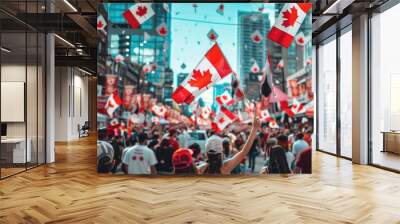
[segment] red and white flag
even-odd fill
[[[254,31],[251,35],[251,38],[254,43],[260,43],[262,40],[262,36],[259,30]]]
[[[275,129],[279,129],[280,128],[276,121],[274,120],[273,120],[269,122],[269,127]]]
[[[162,36],[166,36],[168,34],[168,30],[166,25],[164,22],[162,23],[161,24],[157,26],[156,30],[159,35]]]
[[[296,99],[292,99],[292,104],[291,108],[293,113],[296,114],[305,113],[306,111],[306,110],[303,103],[301,103]]]
[[[304,46],[306,43],[307,42],[305,36],[303,32],[299,32],[296,36],[295,41],[296,39],[296,44],[300,46]]]
[[[282,9],[274,25],[268,34],[268,38],[286,48],[288,48],[292,42],[303,21],[306,16],[308,11],[312,8],[312,3],[286,3]]]
[[[274,120],[270,115],[269,111],[266,109],[260,111],[260,115],[258,115],[262,118],[260,120],[263,122],[269,122]]]
[[[254,63],[251,67],[251,71],[252,73],[256,73],[260,72],[260,68],[257,62],[258,61],[254,61]]]
[[[211,125],[212,129],[218,133],[225,129],[228,125],[234,122],[237,118],[237,116],[233,113],[224,107],[221,107],[220,112],[215,118]]]
[[[224,91],[221,95],[216,97],[216,100],[219,105],[223,106],[226,105],[224,106],[229,106],[233,105],[235,101],[231,96],[231,95],[228,91]]]
[[[136,29],[140,28],[141,23],[142,24],[149,19],[155,14],[153,9],[151,8],[152,4],[150,3],[137,3],[131,7],[126,11],[123,14],[123,16],[131,27],[134,29]]]
[[[159,117],[165,117],[167,111],[165,107],[162,105],[153,105],[152,108],[152,110],[154,113],[155,114]]]
[[[104,30],[107,25],[107,23],[104,17],[100,14],[99,15],[97,18],[97,30],[104,31]]]
[[[185,103],[189,104],[198,96],[205,91],[215,83],[219,81],[227,76],[233,72],[229,64],[220,48],[216,42],[212,47],[205,55],[200,62],[192,72],[177,88],[172,95],[172,99],[178,104]]]
[[[109,116],[109,117],[113,117],[113,114],[118,107],[122,104],[122,101],[119,96],[115,93],[111,94],[113,95],[110,95],[106,103],[105,108]]]

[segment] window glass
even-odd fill
[[[318,71],[318,149],[325,151],[332,153],[336,153],[336,106],[336,41],[333,37],[333,40],[320,46],[318,50],[318,60],[319,64]]]
[[[340,109],[341,131],[341,145],[340,149],[341,151],[341,155],[347,157],[352,158],[352,34],[351,30],[341,35],[340,40]]]

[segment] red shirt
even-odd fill
[[[296,163],[296,167],[298,167],[300,168],[302,173],[305,174],[311,174],[312,168],[311,164],[312,156],[312,152],[311,147],[310,147],[306,149],[300,152],[300,153],[298,156]]]
[[[174,138],[169,138],[169,145],[173,148],[171,149],[176,150],[180,148],[178,141]]]

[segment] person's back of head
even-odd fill
[[[208,161],[207,159],[208,166],[206,174],[207,173],[212,174],[216,173],[220,173],[220,169],[222,165],[223,155],[223,142],[221,138],[215,135],[213,135],[207,140],[206,145],[206,150]]]
[[[198,143],[194,143],[187,148],[191,149],[193,152],[193,157],[195,158],[199,157],[198,156],[201,152],[201,148],[199,144]]]
[[[269,163],[268,167],[269,173],[282,173],[282,174],[286,173],[290,173],[289,165],[287,163],[285,151],[286,150],[279,145],[275,145],[271,150]]]
[[[304,138],[304,134],[303,133],[299,133],[297,134],[295,139],[298,140],[302,140]]]
[[[146,145],[147,138],[147,134],[143,132],[142,132],[138,134],[137,139],[138,143],[141,145]]]
[[[191,174],[195,173],[194,171],[193,164],[193,160],[192,156],[193,152],[190,149],[180,148],[173,153],[172,157],[172,161],[175,172],[175,174]]]
[[[288,136],[286,135],[280,135],[277,137],[278,145],[279,145],[285,149],[286,150],[288,150],[288,144],[289,144],[288,140]]]

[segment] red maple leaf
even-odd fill
[[[283,18],[285,19],[282,24],[282,26],[286,27],[293,26],[295,23],[298,17],[297,9],[293,6],[292,8],[287,10],[283,12]]]
[[[103,26],[102,20],[101,22],[100,20],[97,24],[97,28],[101,29]]]
[[[224,95],[221,97],[225,100],[229,99],[228,98],[226,95]]]
[[[303,44],[304,42],[304,41],[303,37],[299,37],[298,40],[299,43]]]
[[[211,77],[212,79],[212,75],[209,70],[204,71],[203,73],[199,70],[193,70],[193,74],[191,78],[188,82],[192,87],[196,87],[200,90],[203,88],[208,86],[212,82]]]
[[[215,40],[215,36],[214,33],[211,33],[210,35],[210,39],[213,40]]]
[[[167,31],[165,27],[163,25],[159,30],[159,34],[162,35],[166,35]]]
[[[138,6],[137,11],[136,9],[136,14],[140,17],[141,17],[147,14],[147,7],[145,6]]]
[[[260,37],[257,35],[255,35],[254,38],[253,38],[255,42],[259,42],[260,41]]]
[[[225,122],[225,119],[222,117],[217,121],[222,124],[223,123]]]

